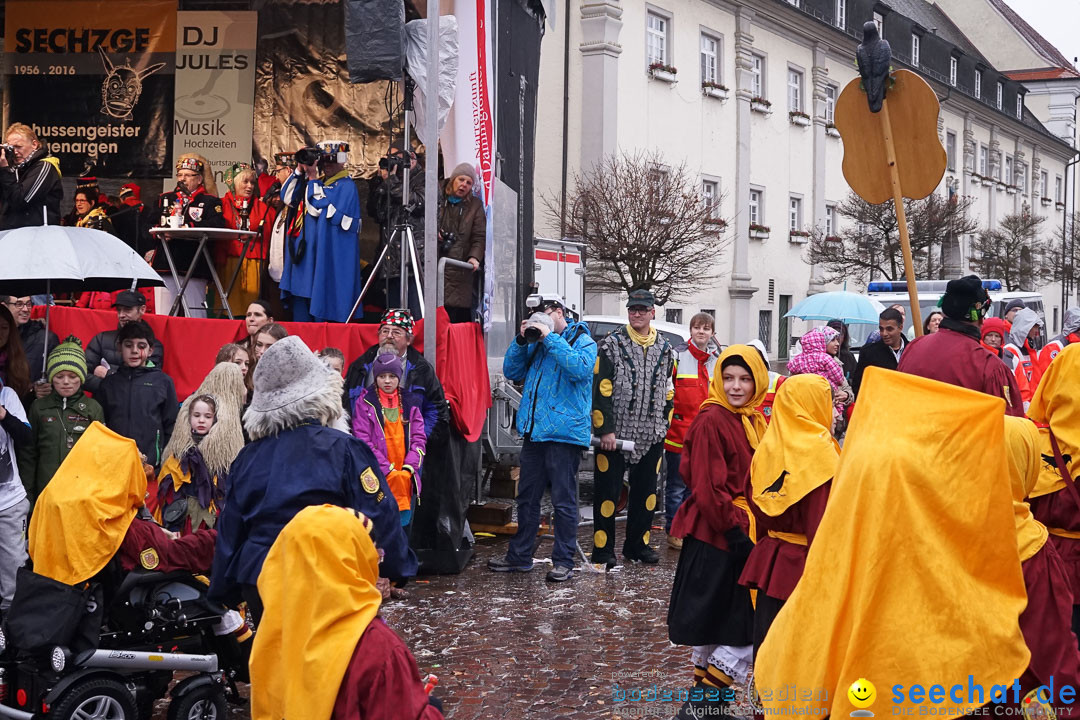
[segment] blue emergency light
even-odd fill
[[[998,291],[1002,289],[1002,284],[1000,280],[984,280],[982,284],[983,288],[989,291]]]

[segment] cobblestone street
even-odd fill
[[[530,574],[498,574],[486,570],[486,560],[506,552],[507,538],[479,539],[475,557],[461,575],[423,578],[409,586],[411,598],[385,606],[383,616],[404,638],[417,659],[421,674],[434,672],[440,680],[436,694],[444,699],[447,717],[456,720],[539,718],[558,720],[621,717],[615,707],[650,706],[650,716],[668,718],[677,710],[675,703],[613,702],[614,689],[677,689],[691,684],[688,649],[672,647],[667,640],[666,613],[678,553],[667,548],[662,529],[653,531],[652,546],[661,553],[659,566],[621,565],[606,575],[579,569],[571,582],[552,584],[543,578],[551,564],[537,565]],[[590,528],[582,528],[580,540],[584,548],[591,548]],[[542,541],[537,556],[549,556],[551,541]]]

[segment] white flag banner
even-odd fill
[[[441,136],[445,168],[451,169],[462,163],[468,163],[476,169],[477,182],[474,190],[484,203],[486,215],[486,239],[485,258],[491,258],[493,242],[492,193],[494,182],[495,145],[493,103],[494,79],[492,74],[491,11],[490,0],[453,0],[452,11],[457,18],[459,54],[457,82],[453,106]],[[490,327],[491,317],[490,305],[494,282],[494,263],[486,261],[480,307],[485,331]]]

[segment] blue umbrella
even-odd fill
[[[886,308],[883,304],[869,297],[846,291],[834,291],[815,294],[808,297],[786,313],[785,317],[794,317],[806,320],[825,320],[839,319],[848,324],[879,324],[879,314]]]

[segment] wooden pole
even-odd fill
[[[884,99],[879,115],[881,121],[895,209],[898,225],[905,269],[905,274],[911,309],[911,317],[916,337],[922,336],[923,332],[921,309],[919,305],[911,248],[903,203],[903,196],[897,164],[892,129],[888,109],[888,101]]]

